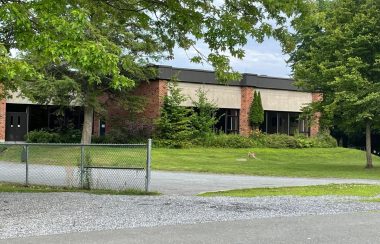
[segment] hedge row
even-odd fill
[[[158,147],[175,148],[206,147],[229,148],[305,148],[310,148],[314,147],[319,148],[329,148],[338,146],[336,140],[328,134],[321,134],[315,137],[308,137],[301,135],[291,136],[280,134],[267,134],[259,133],[261,134],[249,137],[245,137],[238,135],[228,135],[224,134],[218,135],[211,135],[205,138],[194,139],[187,141],[175,141],[158,139],[154,140],[154,145]]]
[[[307,137],[302,135],[290,136],[282,134],[274,134],[254,133],[251,137],[245,137],[234,134],[212,134],[203,138],[199,138],[188,140],[177,141],[161,139],[154,139],[153,142],[155,147],[176,148],[205,147],[230,148],[252,148],[256,147],[267,148],[309,148],[314,147],[323,148],[336,147],[337,143],[335,139],[328,134],[320,134],[315,137]],[[60,133],[41,130],[30,132],[27,139],[28,142],[39,143],[79,143],[81,136],[80,131],[76,130],[72,130]],[[93,138],[93,143],[142,143],[146,142],[146,139],[137,137],[130,138],[124,135],[115,135],[113,134],[106,137],[97,137]]]

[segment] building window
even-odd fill
[[[261,127],[262,131],[263,131],[269,134],[273,134],[276,133],[281,134],[294,135],[298,133],[309,135],[309,125],[306,120],[300,119],[300,113],[295,112],[265,111],[264,114],[264,122]]]
[[[238,134],[239,132],[239,110],[237,109],[222,109],[218,109],[216,116],[219,119],[214,128],[216,132],[220,132],[230,134],[230,133],[234,133]]]

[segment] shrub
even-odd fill
[[[336,140],[328,134],[322,134],[315,137],[308,137],[304,135],[289,136],[284,134],[265,134],[255,130],[250,137],[246,137],[234,134],[214,134],[206,137],[180,141],[163,139],[155,139],[153,142],[155,147],[174,148],[206,147],[229,148],[266,148],[293,148],[330,147],[336,147],[337,145]]]
[[[80,143],[81,141],[81,131],[77,129],[74,129],[70,128],[60,132],[57,132],[59,136],[59,142],[62,143]]]
[[[337,140],[328,133],[327,132],[323,132],[319,134],[315,137],[310,139],[314,140],[313,141],[314,147],[325,148],[337,147]]]
[[[92,136],[91,143],[96,144],[102,144],[113,143],[109,136],[107,135],[105,136]]]
[[[33,131],[30,131],[27,136],[26,141],[32,143],[59,143],[60,141],[60,136],[59,134],[55,132],[51,132],[44,130],[37,130]]]
[[[326,133],[322,133],[314,137],[308,137],[304,135],[298,134],[300,135],[290,136],[282,134],[277,134],[265,135],[264,138],[261,143],[263,147],[276,148],[313,148],[311,147],[318,148],[327,148],[336,147],[337,143],[335,139],[330,135]]]
[[[26,137],[26,141],[30,143],[79,143],[81,139],[81,131],[76,129],[68,129],[64,131],[59,132],[49,131],[41,129],[42,130],[38,130],[30,131]]]
[[[264,147],[275,148],[299,148],[299,146],[300,146],[295,137],[290,136],[283,134],[269,134],[264,137],[263,144]]]
[[[108,134],[109,135],[103,136],[103,140],[107,143],[116,143],[114,144],[121,143],[146,143],[147,139],[151,137],[152,132],[153,128],[151,125],[130,124],[122,127],[114,128],[112,128]]]
[[[193,143],[195,145],[207,147],[232,148],[246,148],[257,147],[258,143],[250,138],[244,137],[240,135],[232,134],[220,134],[218,135],[213,135],[200,139],[194,140]]]
[[[297,148],[308,148],[315,147],[314,143],[314,139],[313,139],[302,134],[298,134],[293,137],[296,139],[297,144]]]
[[[154,139],[153,141],[153,145],[154,147],[167,148],[179,149],[186,148],[190,148],[194,146],[197,146],[190,140],[186,140],[180,141],[176,140],[164,139]]]

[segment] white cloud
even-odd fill
[[[245,49],[246,54],[243,60],[235,58],[230,58],[231,65],[235,70],[244,73],[252,73],[271,76],[282,77],[289,77],[291,72],[290,68],[287,65],[285,60],[287,60],[288,56],[283,54],[280,44],[276,41],[272,39],[267,39],[261,45],[251,39]],[[188,50],[186,53],[183,49],[176,48],[174,51],[174,59],[172,60],[161,62],[160,64],[170,65],[172,66],[184,68],[211,69],[213,68],[208,64],[195,64],[190,62],[189,59],[190,58],[197,54],[195,50]],[[205,43],[197,43],[196,48],[202,53],[207,55],[209,51]]]

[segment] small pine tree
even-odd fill
[[[181,103],[185,101],[186,99],[182,94],[176,83],[169,83],[169,94],[164,97],[163,107],[161,109],[160,119],[157,121],[158,137],[162,139],[166,139],[176,141],[180,141],[185,140],[191,138],[193,133],[191,123],[191,115],[192,117],[191,109],[181,106]]]
[[[264,111],[262,105],[260,92],[256,92],[255,90],[253,100],[251,104],[249,116],[249,120],[250,124],[253,128],[257,128],[258,127],[263,123],[264,119]]]
[[[218,119],[216,116],[217,106],[213,103],[207,99],[207,92],[201,89],[197,89],[197,100],[193,101],[194,110],[193,115],[191,120],[194,131],[194,136],[200,138],[204,138],[212,134],[214,125],[217,123]]]

